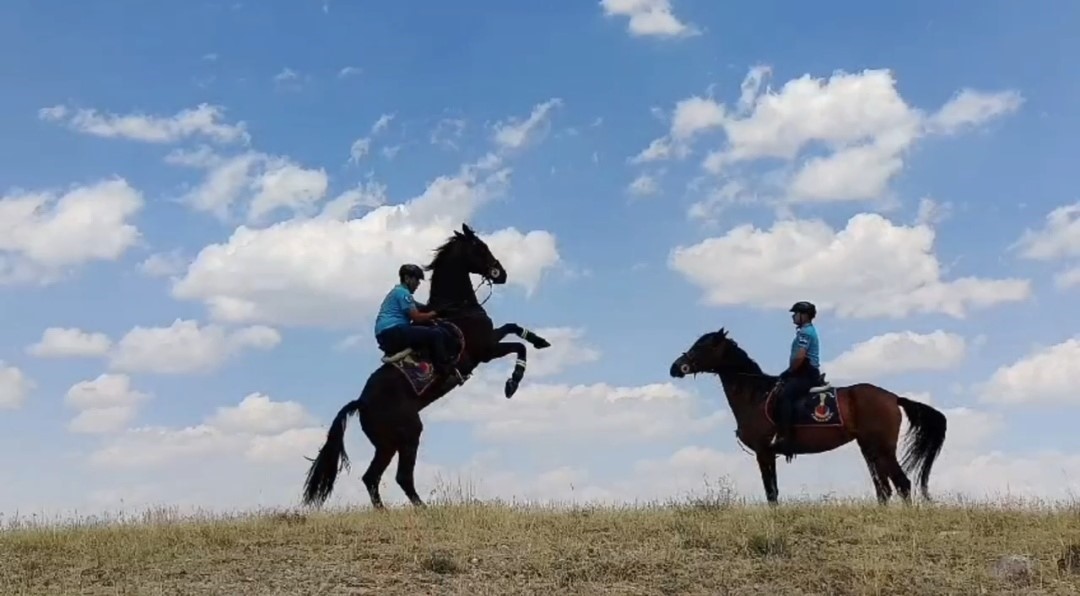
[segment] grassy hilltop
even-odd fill
[[[751,594],[801,595],[1080,594],[1080,512],[1074,504],[1020,509],[991,504],[878,507],[875,503],[798,503],[773,509],[724,499],[697,499],[675,504],[611,508],[532,507],[495,504],[445,504],[420,511],[398,507],[382,514],[366,510],[313,513],[283,512],[185,520],[151,512],[141,522],[90,523],[8,529],[0,535],[0,594],[258,595],[433,594]],[[1000,562],[1008,554],[1024,557],[1020,561]]]

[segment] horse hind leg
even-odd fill
[[[883,466],[897,491],[906,504],[911,504],[911,482],[905,473],[896,457],[895,452],[880,458],[883,462]]]
[[[859,446],[866,464],[875,488],[876,494],[879,504],[885,505],[892,494],[892,488],[889,483],[889,476],[888,471],[881,462],[875,449],[860,441]]]
[[[416,489],[414,476],[420,441],[423,427],[418,414],[412,424],[402,431],[403,435],[398,451],[398,463],[396,475],[396,480],[399,486],[413,505],[419,507],[425,506]]]
[[[369,466],[362,477],[362,481],[367,491],[373,507],[380,510],[384,508],[379,489],[379,485],[383,474],[388,467],[397,450],[393,447],[384,445],[377,445],[373,456]]]

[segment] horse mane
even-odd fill
[[[724,348],[721,365],[725,372],[730,372],[745,375],[741,381],[752,386],[756,390],[768,390],[776,383],[778,377],[765,372],[757,362],[732,338],[728,336],[726,331],[721,329],[721,333],[728,345]]]
[[[463,237],[455,233],[434,250],[434,255],[430,262],[424,268],[429,271],[435,271],[448,257],[447,255],[451,254]]]
[[[429,298],[429,307],[442,306],[448,303],[476,304],[476,297],[468,273],[463,270],[444,269],[449,260],[459,253],[458,248],[466,237],[455,231],[450,237],[434,250],[435,254],[425,269],[432,272],[431,277],[431,292]],[[434,292],[437,286],[440,292]],[[461,276],[454,276],[457,272]]]

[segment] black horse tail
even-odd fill
[[[303,493],[303,505],[321,506],[331,493],[340,468],[349,469],[349,461],[344,444],[344,438],[348,417],[363,407],[364,394],[358,398],[349,402],[339,410],[331,424],[324,444],[308,470]]]
[[[897,402],[908,418],[910,429],[905,439],[905,451],[901,466],[910,473],[916,474],[923,497],[929,500],[928,483],[932,466],[942,447],[946,436],[947,420],[943,413],[929,405],[902,397],[898,397]]]

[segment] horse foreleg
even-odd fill
[[[508,335],[512,334],[528,342],[534,347],[538,349],[544,349],[551,345],[545,338],[515,323],[507,323],[495,329],[495,342],[500,342]]]
[[[778,486],[775,455],[768,451],[757,452],[757,459],[766,496],[769,505],[775,506],[778,502]]]
[[[496,359],[512,353],[516,354],[517,358],[513,371],[505,384],[505,396],[510,399],[517,390],[525,372],[527,360],[527,350],[524,344],[515,342],[500,342],[494,344],[491,350],[485,359],[488,361]]]

